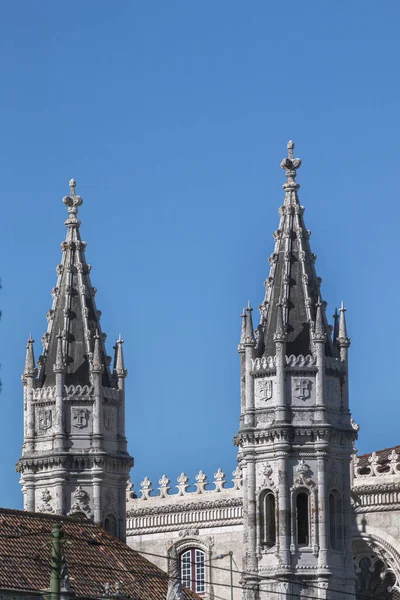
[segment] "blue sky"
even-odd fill
[[[296,141],[296,154],[304,161],[298,179],[313,251],[318,254],[317,269],[330,316],[343,298],[346,304],[350,337],[351,404],[355,420],[361,424],[359,452],[400,444],[398,427],[399,251],[399,80],[398,76],[400,4],[396,1],[279,2],[222,0],[199,3],[175,0],[146,2],[73,1],[61,3],[24,1],[2,4],[0,123],[1,127],[1,292],[0,355],[3,389],[0,398],[1,506],[22,507],[22,498],[14,465],[20,454],[23,430],[22,373],[26,339],[32,331],[38,356],[65,232],[66,211],[61,201],[73,176],[77,181],[77,192],[85,199],[80,211],[82,237],[88,244],[87,254],[110,353],[114,339],[122,332],[128,369],[127,433],[136,464],[132,477],[136,487],[146,474],[155,484],[164,472],[173,480],[184,470],[192,479],[201,468],[212,478],[219,466],[229,475],[234,468],[236,452],[232,444],[239,417],[239,362],[237,352],[241,307],[250,299],[255,307],[261,302],[283,191],[284,174],[279,167],[289,138]]]

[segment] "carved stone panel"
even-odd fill
[[[72,416],[71,423],[73,428],[80,430],[87,428],[89,420],[89,411],[84,408],[80,408],[72,407]]]
[[[309,376],[300,374],[298,375],[294,375],[291,379],[291,390],[292,404],[299,406],[312,406],[315,401],[315,390],[314,379]]]
[[[255,378],[255,399],[257,407],[262,407],[267,405],[271,405],[273,402],[274,389],[275,383],[274,378]]]
[[[48,408],[43,408],[38,410],[37,414],[38,420],[38,425],[39,433],[43,434],[48,432],[47,431],[51,428],[53,423],[53,419],[52,410]]]

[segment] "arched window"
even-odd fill
[[[297,540],[297,544],[300,546],[309,546],[309,496],[307,492],[299,492],[296,497],[296,518]]]
[[[117,536],[117,521],[115,516],[111,514],[110,514],[105,517],[104,524],[104,529],[111,534],[115,536]]]
[[[201,550],[197,548],[190,548],[181,554],[181,558],[180,562],[181,568],[181,579],[182,585],[195,592],[199,593],[203,593],[206,591],[205,586],[205,553]]]
[[[276,503],[274,494],[268,490],[261,493],[260,500],[260,525],[261,529],[260,534],[260,540],[262,545],[269,547],[273,547],[276,543]]]

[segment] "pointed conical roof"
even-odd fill
[[[279,304],[281,305],[283,323],[287,337],[286,354],[305,355],[313,352],[313,334],[315,326],[316,308],[320,294],[320,280],[316,274],[314,264],[316,257],[311,251],[309,242],[310,232],[306,229],[303,217],[304,209],[299,202],[298,193],[299,185],[295,179],[302,160],[293,157],[294,142],[290,141],[287,146],[289,155],[280,163],[286,174],[287,180],[283,187],[285,191],[284,203],[279,209],[280,221],[278,230],[274,232],[275,248],[269,259],[270,265],[270,274],[265,283],[266,287],[265,297],[260,307],[261,317],[259,329],[260,343],[258,347],[258,355],[275,355],[276,348],[274,340],[278,319]],[[320,333],[328,334],[328,329],[324,309],[321,315],[322,324]],[[327,334],[326,353],[332,355],[331,342]]]
[[[65,363],[65,385],[90,385],[90,366],[93,355],[96,332],[99,332],[99,350],[105,367],[102,375],[104,387],[111,387],[111,377],[105,350],[104,337],[101,333],[100,320],[101,313],[96,309],[95,298],[96,289],[92,287],[89,274],[91,266],[86,263],[85,255],[86,243],[80,239],[80,222],[77,216],[79,207],[83,202],[80,196],[75,195],[75,180],[70,180],[70,195],[62,199],[68,210],[68,217],[65,223],[67,229],[66,240],[61,244],[62,252],[62,261],[57,267],[58,278],[56,286],[52,291],[53,297],[53,305],[47,315],[48,321],[48,328],[42,339],[43,345],[43,353],[39,360],[39,383],[43,386],[55,385],[55,376],[53,368],[57,361],[58,334],[62,336],[62,352]]]

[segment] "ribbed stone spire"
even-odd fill
[[[285,192],[284,203],[279,209],[280,219],[279,227],[274,233],[275,245],[274,250],[269,259],[270,265],[270,273],[266,283],[265,297],[260,307],[261,316],[259,328],[260,343],[257,348],[257,356],[271,356],[275,354],[274,336],[277,332],[278,310],[282,310],[282,320],[287,336],[286,354],[306,355],[314,352],[313,330],[315,325],[317,303],[320,296],[320,280],[316,274],[314,264],[316,257],[311,251],[309,242],[310,232],[306,229],[303,218],[304,208],[299,204],[298,193],[299,185],[296,180],[297,171],[301,165],[301,160],[294,157],[294,143],[289,141],[287,147],[289,156],[281,161],[281,168],[285,170],[287,180],[283,186]],[[321,334],[328,334],[328,328],[323,309],[321,315]],[[327,335],[326,354],[332,356],[332,344]]]
[[[26,377],[36,377],[37,373],[37,370],[35,366],[34,351],[33,345],[34,341],[31,334],[28,340],[27,339],[26,354],[24,370],[22,377],[24,381]]]
[[[65,385],[90,385],[90,361],[94,349],[96,332],[98,332],[98,348],[103,366],[102,386],[111,387],[111,377],[108,358],[105,351],[104,340],[105,336],[101,333],[100,319],[101,313],[96,309],[95,298],[96,289],[92,285],[90,279],[90,266],[86,262],[85,255],[86,243],[81,240],[80,233],[81,222],[78,218],[78,209],[83,203],[82,198],[75,193],[76,181],[71,179],[69,183],[69,195],[62,199],[68,211],[68,217],[65,223],[67,230],[65,241],[61,244],[62,254],[62,261],[57,267],[58,280],[56,286],[52,291],[53,297],[53,304],[47,315],[48,321],[48,328],[42,339],[43,345],[43,353],[39,360],[39,385],[44,386],[55,385],[55,376],[53,365],[60,365],[57,355],[58,335],[62,335],[62,350],[65,367]]]

